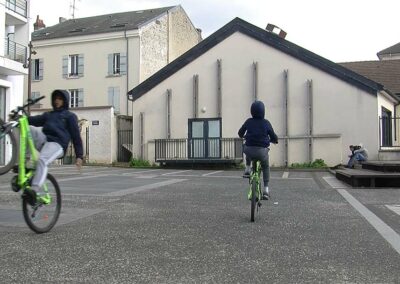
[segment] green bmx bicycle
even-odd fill
[[[45,96],[35,99],[30,99],[27,104],[18,107],[9,113],[9,122],[5,122],[0,119],[0,176],[13,169],[16,174],[12,179],[11,184],[12,190],[16,192],[21,192],[22,201],[23,217],[30,229],[37,233],[45,233],[52,229],[59,217],[61,208],[61,195],[59,186],[56,180],[51,174],[47,174],[47,177],[42,189],[43,194],[36,196],[30,188],[31,182],[35,172],[35,166],[29,166],[26,159],[26,153],[28,149],[30,153],[30,162],[35,165],[38,159],[38,155],[31,134],[26,109],[30,106],[35,104]],[[14,133],[15,128],[19,128],[19,152],[18,149],[18,143]],[[18,156],[18,165],[15,164]]]
[[[250,186],[248,192],[248,198],[251,202],[251,213],[250,217],[251,222],[255,222],[255,212],[257,207],[257,213],[262,204],[261,202],[262,198],[261,175],[261,170],[262,170],[260,161],[254,160],[252,162],[252,170],[250,174],[250,176],[242,176],[245,178],[249,178],[249,182]]]

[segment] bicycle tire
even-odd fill
[[[0,138],[0,149],[3,148],[2,150],[6,147],[4,146],[7,145],[11,147],[11,151],[8,151],[11,156],[7,157],[3,156],[0,160],[0,175],[2,175],[10,171],[16,163],[17,157],[18,144],[16,138],[14,134],[10,129],[7,133],[1,133]],[[1,130],[4,123],[4,121],[0,119],[0,128]],[[2,154],[6,152],[6,151],[1,151]]]
[[[254,222],[255,218],[255,211],[257,204],[257,189],[258,185],[256,179],[253,178],[251,184],[251,189],[252,193],[251,200],[251,219],[250,217],[251,222]]]
[[[35,206],[30,205],[27,198],[22,198],[23,215],[26,223],[30,229],[39,234],[48,232],[52,229],[57,222],[61,211],[61,194],[59,186],[55,178],[50,174],[48,174],[45,183],[52,198],[52,202],[47,205],[41,204],[39,208],[35,210]]]

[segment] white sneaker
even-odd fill
[[[267,185],[264,189],[263,196],[263,200],[269,200],[270,196],[269,191],[269,189]]]

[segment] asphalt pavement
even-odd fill
[[[329,172],[278,170],[272,171],[270,185],[272,200],[264,201],[254,223],[250,223],[250,203],[246,199],[248,180],[241,178],[241,171],[217,170],[133,169],[129,168],[84,167],[81,173],[72,166],[53,166],[50,170],[58,180],[63,194],[63,206],[60,220],[50,232],[39,235],[29,230],[22,217],[20,194],[11,191],[9,182],[13,174],[9,173],[0,177],[0,283],[400,283],[400,188],[351,188],[340,182]]]

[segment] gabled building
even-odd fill
[[[71,93],[71,107],[113,106],[116,113],[126,115],[131,115],[126,97],[126,92],[141,82],[196,44],[202,39],[199,32],[193,25],[181,6],[169,7],[104,15],[91,17],[66,20],[62,18],[59,24],[32,32],[32,43],[37,55],[33,56],[32,69],[32,95],[36,96],[48,94],[56,88],[68,89]],[[42,107],[51,107],[47,101]]]
[[[242,141],[237,140],[238,130],[242,124],[250,115],[250,106],[254,100],[262,100],[266,106],[266,116],[271,122],[279,138],[279,145],[271,145],[270,166],[289,166],[293,163],[301,163],[322,159],[329,165],[348,163],[349,145],[362,142],[370,152],[370,159],[377,159],[380,139],[378,118],[383,105],[393,112],[397,101],[381,85],[376,82],[307,50],[271,32],[259,28],[243,20],[236,18],[216,32],[128,92],[128,97],[133,103],[134,124],[133,131],[133,150],[134,156],[163,164],[182,163],[235,163],[242,159]]]
[[[392,160],[400,160],[400,139],[399,135],[400,127],[400,107],[399,103],[400,97],[400,59],[392,59],[396,57],[391,57],[391,59],[385,59],[373,61],[364,61],[339,63],[343,66],[381,84],[389,95],[387,98],[390,102],[379,104],[380,108],[378,112],[379,116],[379,124],[380,140],[379,142],[380,156],[389,158]],[[392,104],[396,104],[393,109]]]
[[[12,1],[10,0],[0,0],[0,38],[4,39],[0,47],[0,117],[3,121],[8,119],[8,115],[9,111],[17,106],[22,104],[26,85],[25,82],[28,72],[27,66],[29,35],[30,35],[29,20],[29,16],[30,0],[24,0]],[[5,145],[0,145],[0,163],[4,163],[7,152]]]
[[[122,155],[125,160],[130,157],[129,151],[131,142],[118,140],[117,136],[122,124],[128,125],[131,131],[131,124],[125,123],[132,114],[132,108],[126,97],[127,91],[131,89],[198,43],[201,39],[200,31],[196,29],[182,7],[177,6],[119,13],[67,20],[61,18],[59,24],[32,32],[32,43],[35,53],[31,66],[32,76],[31,97],[49,95],[53,89],[68,89],[71,95],[70,108],[78,114],[79,118],[86,122],[83,132],[89,132],[86,138],[88,161],[110,163],[118,160],[116,152],[125,151]],[[38,105],[36,111],[40,112],[51,107],[48,98],[42,105]]]

